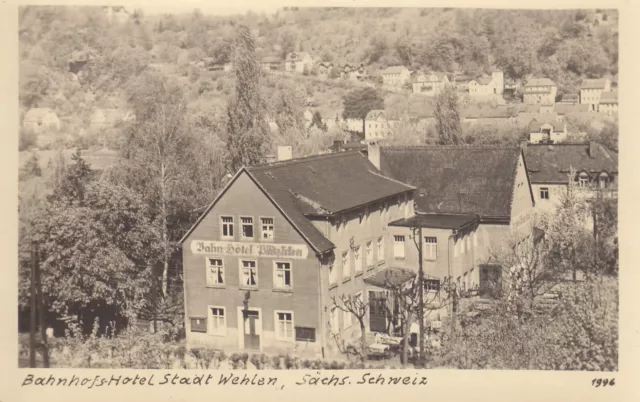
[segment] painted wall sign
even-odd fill
[[[226,256],[253,257],[281,258],[294,259],[305,259],[308,255],[308,247],[305,245],[252,243],[193,240],[190,246],[192,253],[199,254]]]

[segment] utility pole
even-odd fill
[[[39,312],[38,310],[41,339],[41,343],[43,363],[44,368],[49,368],[49,357],[47,339],[46,331],[45,308],[41,280],[39,261],[39,255],[37,247],[37,244],[34,244],[35,260],[35,273],[37,292]]]
[[[30,291],[31,300],[30,307],[30,368],[36,368],[36,308],[37,310],[36,301],[36,243],[32,241],[30,281],[31,282]]]
[[[419,325],[419,361],[421,365],[424,363],[425,356],[424,355],[424,332],[425,334],[424,325],[424,282],[423,259],[423,244],[422,227],[419,227],[418,231],[419,233],[418,245],[419,257],[418,273],[419,289],[418,287],[419,295],[418,311]]]

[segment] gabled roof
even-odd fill
[[[618,154],[597,143],[593,143],[593,157],[589,155],[590,143],[575,144],[567,143],[560,143],[551,145],[533,144],[528,144],[525,150],[529,175],[532,183],[559,183],[564,184],[568,183],[568,173],[572,167],[578,172],[583,171],[590,173],[599,173],[603,171],[614,173],[618,173]]]
[[[555,82],[548,78],[532,78],[528,80],[524,86],[526,87],[547,86],[556,86]]]
[[[368,112],[365,118],[365,120],[375,120],[379,118],[380,116],[385,117],[385,113],[384,110],[380,110],[376,109],[377,110],[372,110]]]
[[[381,171],[388,176],[415,186],[420,189],[414,198],[418,211],[425,213],[476,214],[482,217],[496,217],[508,219],[511,215],[511,208],[517,164],[522,151],[516,147],[452,146],[422,146],[418,147],[380,147]]]
[[[581,89],[605,89],[608,80],[606,79],[584,79],[581,84]]]
[[[618,95],[617,91],[611,91],[609,92],[602,92],[600,96],[600,104],[618,104]]]
[[[335,246],[312,224],[311,217],[330,217],[386,198],[413,191],[413,187],[384,176],[358,151],[345,152],[320,155],[242,168],[227,187],[243,172],[247,174],[307,241],[318,254],[331,250]],[[183,242],[215,204],[220,195],[207,209],[198,221],[180,241]]]
[[[391,66],[380,72],[383,74],[399,74],[405,71],[408,71],[408,68],[404,66]]]

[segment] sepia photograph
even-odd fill
[[[227,380],[254,378],[255,370],[412,369],[411,384],[426,382],[419,369],[575,371],[615,372],[619,370],[618,106],[619,14],[617,9],[536,9],[376,7],[258,7],[236,12],[194,7],[25,5],[18,8],[19,100],[17,368],[236,370]],[[383,371],[355,377],[388,383],[410,378]],[[305,384],[322,381],[318,375],[304,375]]]

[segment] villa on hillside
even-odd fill
[[[580,89],[580,103],[590,105],[591,111],[598,111],[598,107],[602,95],[607,92],[611,91],[611,82],[607,79],[586,79],[582,81]]]
[[[288,72],[302,74],[306,71],[310,72],[313,65],[313,60],[310,54],[306,52],[292,52],[287,54],[285,62],[285,71]]]
[[[413,93],[432,97],[437,95],[441,91],[446,87],[444,86],[450,85],[450,81],[445,73],[430,73],[428,74],[420,73],[412,84],[413,88]]]
[[[404,84],[408,82],[410,78],[411,72],[407,67],[403,66],[392,66],[385,69],[381,72],[383,83],[383,87],[387,89],[396,90],[401,90]]]
[[[523,102],[526,104],[554,104],[556,99],[557,85],[551,80],[547,78],[532,78],[525,83],[524,88]]]

